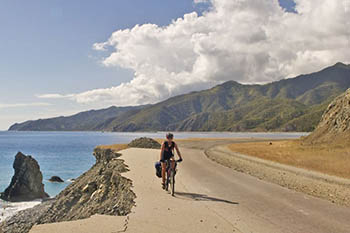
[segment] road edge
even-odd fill
[[[262,180],[279,185],[286,188],[299,192],[300,192],[319,198],[324,199],[342,206],[350,206],[350,180],[345,179],[303,169],[277,163],[234,152],[229,149],[227,144],[225,145],[217,145],[204,150],[205,155],[210,159],[226,167],[232,168],[236,171],[250,175]]]

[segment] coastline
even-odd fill
[[[31,229],[33,225],[66,221],[70,221],[88,218],[95,214],[110,215],[117,215],[124,216],[129,214],[134,203],[135,194],[131,190],[132,182],[120,174],[129,171],[123,160],[119,159],[120,154],[108,149],[105,150],[97,148],[93,151],[97,162],[91,168],[70,184],[53,199],[43,202],[35,207],[18,212],[11,217],[0,223],[0,229],[7,233],[27,233]]]
[[[74,201],[74,196],[82,194],[81,190],[86,189],[87,195],[85,199],[97,195],[100,185],[94,185],[90,191],[93,178],[96,174],[104,176],[101,172],[105,171],[109,169],[109,177],[112,177],[114,169],[118,171],[115,175],[125,182],[128,188],[123,190],[124,194],[113,200],[114,205],[109,205],[112,207],[122,199],[127,200],[127,211],[109,213],[113,215],[128,216],[135,203],[133,201],[136,196],[131,189],[133,181],[121,174],[129,171],[127,168],[129,164],[125,164],[125,162],[116,151],[110,149],[111,146],[100,146],[95,149],[94,154],[96,158],[96,164],[60,193],[57,198],[40,204],[31,209],[24,210],[19,212],[6,221],[8,225],[0,223],[0,230],[3,226],[7,233],[14,233],[19,231],[8,230],[8,226],[24,229],[22,232],[28,232],[33,225],[40,224],[55,223],[65,221],[71,221],[75,222],[81,219],[91,219],[95,220],[99,217],[91,217],[97,214],[109,215],[106,213],[95,211],[82,216],[75,216],[71,213],[67,213],[67,209],[62,208],[65,204],[73,202],[74,205],[84,205],[80,197]],[[325,180],[321,180],[316,177],[308,176],[305,179],[301,172],[295,172],[291,175],[286,169],[272,167],[261,162],[257,162],[254,158],[247,158],[242,155],[233,156],[225,146],[233,142],[249,141],[253,142],[272,141],[276,139],[217,139],[205,139],[197,139],[177,140],[180,147],[196,149],[201,151],[210,159],[217,163],[238,171],[281,186],[317,197],[322,198],[340,205],[350,206],[349,203],[348,193],[341,192],[341,183],[329,182],[329,178]],[[21,219],[25,219],[21,226],[15,224]],[[84,185],[75,185],[83,180]],[[119,148],[113,147],[119,149],[125,149],[125,145]],[[138,149],[140,153],[147,149]],[[345,187],[345,190],[349,188],[347,183]],[[273,171],[266,171],[273,168]],[[287,178],[293,175],[292,179]],[[118,203],[118,208],[122,207]],[[27,217],[32,215],[32,219]],[[115,162],[116,167],[112,166]],[[90,174],[92,170],[94,175]],[[103,204],[99,203],[100,207]],[[64,213],[64,216],[59,213]]]
[[[95,161],[91,155],[91,152],[97,144],[112,144],[113,142],[126,143],[137,137],[141,137],[145,136],[155,138],[159,138],[164,136],[165,132],[148,132],[143,134],[142,132],[124,133],[114,133],[84,132],[79,133],[75,132],[29,131],[1,131],[0,143],[0,147],[3,148],[0,156],[4,160],[0,166],[2,178],[0,186],[2,191],[7,187],[11,179],[13,170],[12,168],[13,156],[18,151],[18,140],[21,140],[21,150],[30,154],[37,158],[44,176],[45,190],[53,197],[59,194],[64,188],[70,184],[67,180],[71,178],[76,178],[91,168]],[[243,137],[288,137],[298,137],[301,133],[247,133],[217,132],[177,132],[176,137],[180,140],[187,138],[207,138],[204,140],[216,140],[227,137],[237,138]],[[58,175],[67,182],[59,184],[52,183],[47,181],[52,175]]]

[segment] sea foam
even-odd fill
[[[42,200],[36,200],[28,202],[8,202],[1,200],[0,201],[0,222],[4,221],[7,218],[12,216],[19,211],[34,207],[42,202]]]

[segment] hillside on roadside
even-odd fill
[[[304,142],[308,144],[336,144],[349,145],[350,133],[350,88],[347,91],[336,98],[328,107],[323,115],[321,120],[315,131],[307,137],[305,138]]]

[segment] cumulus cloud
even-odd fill
[[[36,102],[32,103],[20,103],[8,104],[4,104],[0,103],[0,109],[3,108],[9,108],[26,107],[37,107],[48,106],[52,105],[49,103],[39,102]]]
[[[64,96],[56,94],[57,98],[69,98],[81,103],[87,103],[99,101],[109,102],[118,105],[128,105],[153,103],[175,95],[206,88],[229,80],[233,80],[243,83],[265,83],[300,74],[313,72],[339,61],[350,63],[350,49],[349,0],[296,0],[296,14],[287,12],[281,8],[277,0],[258,1],[254,0],[210,0],[211,7],[199,17],[195,12],[187,14],[164,27],[153,24],[137,25],[133,28],[115,31],[106,42],[93,44],[93,48],[97,50],[112,51],[102,62],[104,66],[118,66],[135,71],[132,81],[110,88],[93,90],[81,93]],[[56,95],[42,95],[43,98],[48,97],[54,98]],[[196,4],[203,0],[195,0]]]

